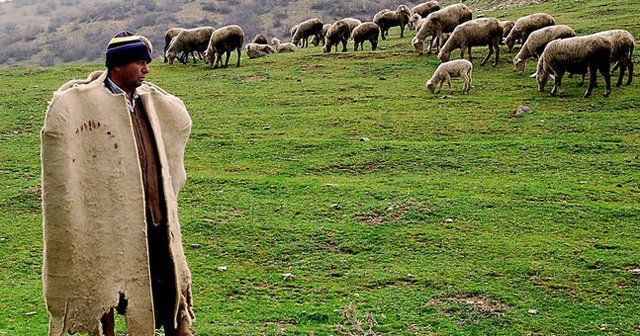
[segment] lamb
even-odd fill
[[[256,35],[252,41],[252,43],[267,45],[268,45],[268,41],[266,36],[264,34],[260,33]]]
[[[245,46],[247,55],[251,59],[260,57],[264,56],[268,54],[274,53],[274,48],[267,44],[249,43],[247,43]]]
[[[412,7],[410,11],[412,15],[417,14],[423,18],[425,18],[431,13],[440,10],[440,6],[438,2],[439,1],[432,0],[417,5],[413,7]]]
[[[347,43],[350,37],[350,30],[348,25],[345,21],[339,20],[332,25],[327,33],[325,39],[325,43],[323,51],[326,53],[330,52],[334,45],[337,53],[338,45],[341,42],[343,46],[342,52],[347,51]]]
[[[513,63],[516,67],[517,72],[520,74],[524,73],[526,60],[531,57],[535,57],[539,58],[547,44],[551,41],[556,39],[573,37],[577,36],[575,32],[571,27],[564,25],[554,25],[539,29],[531,33],[519,51],[513,59]]]
[[[437,57],[443,62],[449,61],[451,52],[457,48],[461,48],[461,58],[464,58],[465,48],[468,49],[469,61],[472,61],[471,46],[477,46],[488,45],[489,50],[488,54],[481,63],[483,66],[486,62],[495,51],[496,55],[493,65],[496,66],[499,60],[499,42],[502,37],[502,29],[499,25],[499,21],[494,18],[480,18],[463,23],[456,27],[448,40],[441,49]]]
[[[391,11],[387,9],[382,10],[375,15],[372,21],[378,25],[381,31],[381,36],[384,41],[388,35],[388,31],[391,27],[400,26],[400,37],[403,37],[404,30],[405,26],[408,22],[411,15],[410,9],[406,5],[400,4],[395,11]]]
[[[212,33],[208,47],[205,53],[205,56],[209,61],[213,68],[216,68],[222,65],[222,55],[226,52],[226,60],[223,67],[227,69],[230,56],[233,50],[237,50],[237,68],[240,64],[241,50],[244,39],[244,33],[241,27],[237,25],[230,25],[216,30]]]
[[[317,36],[314,36],[311,43],[315,46],[317,46],[321,43],[324,45],[325,36],[332,24],[324,24],[323,26],[322,33],[322,37],[318,38]]]
[[[574,74],[584,74],[589,71],[590,79],[588,88],[584,95],[585,98],[590,96],[597,81],[597,72],[599,71],[605,79],[606,88],[604,96],[608,97],[611,91],[610,78],[610,73],[612,44],[606,36],[594,34],[585,36],[554,40],[548,43],[538,61],[537,70],[535,76],[537,79],[539,92],[543,92],[547,81],[550,75],[554,77],[554,84],[550,94],[554,96],[564,91],[561,83],[563,75],[567,72]]]
[[[437,36],[439,41],[442,41],[442,34],[451,32],[460,24],[472,19],[472,13],[469,7],[461,3],[458,4],[451,5],[432,13],[427,16],[426,20],[412,41],[412,44],[415,50],[419,55],[423,55],[423,49],[424,41],[428,36],[432,37],[428,52],[428,54],[431,54],[432,47]]]
[[[503,21],[500,21],[500,26],[502,27],[503,31],[503,38],[500,43],[500,44],[504,44],[504,40],[508,35],[514,26],[515,24],[515,22],[507,20]]]
[[[422,25],[426,20],[426,18],[422,18],[419,14],[415,13],[416,14],[412,14],[407,24],[407,29],[412,30],[417,32],[421,27]]]
[[[360,45],[360,49],[364,51],[363,46],[364,42],[368,40],[371,44],[371,49],[376,50],[378,42],[378,38],[380,33],[380,29],[375,23],[371,22],[365,22],[356,27],[352,32],[352,37],[354,41],[354,51],[358,51],[358,45]]]
[[[323,24],[321,20],[314,18],[315,19],[310,19],[298,24],[298,27],[294,33],[292,39],[292,43],[298,46],[301,40],[302,41],[301,46],[303,48],[309,45],[308,38],[311,36],[321,37]]]
[[[207,49],[211,35],[216,30],[212,27],[206,26],[197,28],[189,29],[180,32],[172,39],[170,44],[165,53],[165,55],[168,60],[169,64],[172,64],[178,53],[183,52],[187,53],[192,51],[203,52]],[[194,58],[194,64],[196,61],[194,56]]]
[[[632,56],[634,48],[635,40],[632,34],[625,30],[610,30],[597,33],[594,35],[602,36],[608,39],[612,43],[611,63],[615,64],[614,69],[621,68],[616,86],[621,86],[626,68],[629,68],[628,79],[625,85],[631,85],[633,74],[633,67]]]
[[[439,93],[445,80],[448,85],[450,94],[453,93],[451,82],[451,77],[462,77],[464,81],[463,90],[463,94],[467,94],[471,88],[473,64],[465,59],[459,59],[442,63],[438,66],[431,78],[426,83],[426,87],[433,93]]]
[[[273,38],[271,42],[275,49],[278,53],[295,52],[297,49],[296,45],[290,42],[282,43],[279,39],[275,38]]]
[[[516,40],[520,39],[524,45],[529,35],[534,31],[545,27],[554,25],[556,24],[555,20],[551,15],[544,13],[536,13],[517,19],[513,27],[508,35],[504,40],[504,42],[508,47],[508,51],[511,52],[516,41]]]

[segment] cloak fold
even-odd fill
[[[43,285],[46,304],[51,316],[49,336],[60,336],[66,333],[83,332],[92,335],[102,335],[100,319],[108,310],[117,306],[121,295],[127,299],[126,319],[129,336],[143,336],[154,335],[155,329],[146,232],[145,202],[142,178],[131,118],[124,94],[113,94],[103,85],[107,72],[94,72],[87,79],[68,82],[55,93],[47,111],[41,137],[44,248]],[[146,82],[136,90],[140,95],[154,133],[160,161],[169,232],[169,250],[174,261],[176,282],[179,295],[176,299],[175,315],[190,321],[195,318],[192,310],[191,275],[184,255],[177,210],[177,194],[185,183],[186,175],[183,162],[184,150],[191,128],[191,120],[182,101],[152,84]]]

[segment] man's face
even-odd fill
[[[130,89],[134,89],[140,86],[144,80],[147,73],[149,73],[149,69],[146,60],[139,60],[126,65],[114,67],[112,74],[113,79],[121,88],[125,90]]]

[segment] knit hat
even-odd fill
[[[152,59],[150,54],[151,44],[147,45],[148,39],[142,36],[138,36],[126,31],[118,33],[112,38],[107,46],[105,64],[108,69],[116,66],[125,65],[140,60],[145,60],[150,63]]]

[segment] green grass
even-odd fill
[[[189,178],[180,196],[180,215],[188,260],[192,269],[197,320],[193,326],[198,335],[347,335],[351,326],[342,319],[347,310],[363,322],[367,312],[379,323],[372,329],[380,335],[555,335],[640,334],[640,279],[628,270],[640,267],[637,224],[640,220],[639,119],[638,76],[632,85],[614,89],[610,98],[603,98],[603,80],[590,99],[584,99],[577,78],[567,79],[563,97],[537,92],[534,79],[516,75],[507,52],[498,68],[475,66],[472,94],[461,96],[462,82],[454,81],[454,98],[442,99],[425,91],[424,84],[439,62],[433,57],[418,57],[410,52],[411,33],[401,40],[393,29],[389,40],[380,43],[386,50],[323,55],[319,47],[242,62],[242,67],[212,70],[203,64],[169,66],[154,60],[148,79],[183,99],[195,122],[185,158]],[[60,67],[3,69],[0,73],[0,309],[0,335],[45,335],[48,319],[41,292],[42,233],[39,195],[39,133],[50,94],[70,78],[83,78],[99,64]],[[628,1],[558,1],[492,13],[510,18],[545,10],[582,33],[621,27],[640,37],[639,6]],[[510,115],[520,105],[529,105],[535,112],[515,118]],[[487,302],[484,308],[469,302],[471,298]],[[295,281],[284,281],[284,273],[295,274]],[[478,59],[486,50],[480,47],[474,53]],[[583,19],[597,12],[597,20]]]

